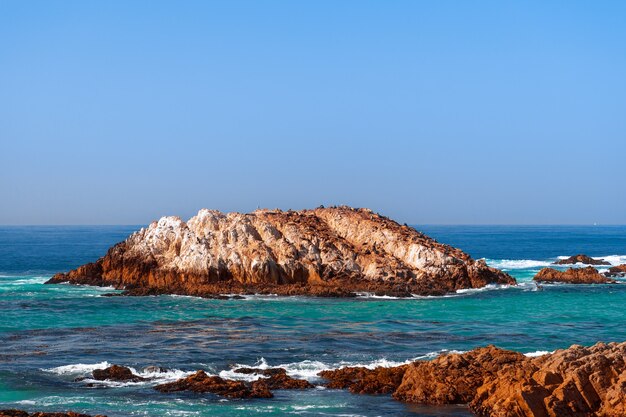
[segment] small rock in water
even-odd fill
[[[108,380],[113,381],[117,381],[140,382],[146,379],[134,374],[129,368],[122,366],[117,365],[113,365],[109,367],[104,369],[95,369],[92,373],[94,379],[100,381]]]

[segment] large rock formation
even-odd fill
[[[614,281],[601,274],[593,267],[589,266],[584,268],[570,268],[565,271],[561,271],[550,268],[543,268],[537,273],[533,279],[534,281],[550,283],[590,284],[599,284],[614,283]]]
[[[127,240],[112,247],[103,258],[69,272],[55,275],[48,283],[65,282],[115,287],[136,295],[169,293],[202,296],[211,296],[223,293],[274,293],[285,295],[351,296],[356,292],[370,292],[400,296],[421,295],[441,295],[463,288],[474,288],[492,284],[514,284],[515,280],[507,274],[472,259],[462,251],[435,241],[410,227],[401,225],[369,210],[338,207],[298,211],[260,210],[247,214],[221,212],[203,209],[186,223],[177,217],[164,217],[130,236]]]
[[[575,255],[567,258],[556,261],[554,264],[561,265],[566,265],[580,263],[588,265],[609,265],[611,264],[603,259],[595,259],[583,254],[578,254],[580,255]]]

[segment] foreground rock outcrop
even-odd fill
[[[7,410],[0,410],[0,417],[91,417],[90,415],[72,412],[27,412],[22,410],[11,409]],[[97,415],[93,417],[107,417],[102,415]]]
[[[385,394],[394,392],[401,383],[405,373],[409,365],[394,367],[377,367],[373,369],[362,367],[346,367],[333,370],[320,371],[319,376],[329,381],[326,386],[332,389],[347,389],[351,392],[357,394]]]
[[[495,374],[487,376],[470,404],[472,411],[482,417],[559,417],[563,416],[598,417],[617,417],[626,415],[626,343],[618,344],[614,343],[608,344],[599,343],[591,347],[575,346],[546,355],[520,362],[517,366],[504,367]]]
[[[300,211],[260,210],[247,214],[221,212],[203,209],[186,223],[177,217],[164,217],[130,236],[127,240],[112,247],[103,258],[66,273],[57,274],[47,283],[69,283],[108,286],[126,290],[128,295],[145,295],[166,293],[203,296],[215,296],[220,294],[273,293],[284,295],[351,296],[360,291],[399,296],[422,295],[442,295],[459,289],[480,287],[490,284],[515,284],[515,280],[508,274],[487,266],[483,261],[476,261],[460,250],[437,242],[410,227],[401,225],[369,210],[337,207]]]
[[[561,271],[550,268],[543,268],[536,274],[533,280],[538,282],[555,283],[584,284],[600,284],[615,283],[615,281],[598,272],[594,267],[589,266],[584,268],[570,268],[565,271]]]
[[[527,357],[519,353],[500,349],[490,346],[459,354],[445,354],[431,361],[420,361],[394,368],[377,368],[373,370],[365,368],[343,368],[346,370],[324,371],[319,375],[329,380],[328,388],[347,388],[356,393],[376,393],[393,392],[393,397],[402,401],[426,405],[467,404],[476,415],[483,417],[616,417],[626,415],[626,343],[599,343],[591,347],[575,346],[538,357]],[[380,385],[373,383],[377,375],[381,376]]]
[[[562,259],[555,262],[554,264],[559,265],[564,265],[575,264],[580,263],[588,265],[609,265],[611,264],[603,259],[595,259],[583,254],[578,254],[580,255],[575,255],[568,258]]]
[[[461,354],[452,354],[442,355],[431,361],[420,361],[412,363],[406,371],[401,383],[393,394],[394,398],[405,402],[436,405],[449,404],[463,404],[471,402],[476,394],[477,389],[482,385],[485,379],[510,366],[517,365],[526,360],[525,356],[519,353],[500,349],[493,346],[489,346]]]

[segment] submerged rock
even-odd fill
[[[28,412],[21,410],[11,409],[6,410],[0,410],[0,417],[91,417],[90,415],[73,412]],[[105,417],[107,416],[101,415],[97,415],[93,417]]]
[[[589,266],[584,268],[570,268],[565,271],[561,271],[550,268],[543,268],[536,274],[533,280],[538,282],[557,283],[582,284],[598,284],[615,283],[615,281],[608,278],[604,275],[599,273],[594,267]]]
[[[113,381],[134,382],[138,382],[145,381],[146,379],[132,373],[130,369],[126,367],[117,365],[113,365],[104,369],[95,369],[92,373],[93,379],[100,381],[108,380]]]
[[[161,392],[169,392],[190,391],[200,393],[211,393],[230,398],[272,398],[273,396],[267,384],[262,380],[257,381],[250,383],[239,381],[224,379],[218,376],[209,376],[204,371],[200,370],[194,374],[170,383],[163,384],[155,386],[154,389]]]
[[[595,259],[583,254],[578,254],[580,255],[575,255],[565,259],[558,260],[553,264],[560,265],[566,265],[580,263],[590,265],[610,265],[610,263],[601,259]]]
[[[337,207],[298,211],[260,210],[247,214],[221,212],[203,209],[186,223],[177,217],[164,217],[111,248],[103,258],[66,273],[56,274],[48,283],[65,282],[103,286],[113,286],[131,295],[177,294],[203,296],[218,296],[222,294],[251,294],[308,295],[330,297],[354,296],[356,292],[408,296],[412,294],[427,295],[443,295],[458,289],[483,287],[488,284],[515,284],[514,278],[471,258],[461,250],[439,243],[410,227],[401,225],[369,210]]]

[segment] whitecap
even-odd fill
[[[501,290],[507,289],[511,288],[511,285],[505,284],[489,284],[483,287],[475,288],[458,289],[456,292],[458,294],[470,294],[482,292],[486,291]]]
[[[527,269],[548,267],[553,264],[553,261],[546,260],[510,259],[485,259],[486,263],[490,266],[499,269],[506,270]]]
[[[195,372],[185,371],[175,369],[167,369],[163,371],[139,371],[132,367],[128,367],[133,374],[146,379],[146,381],[133,382],[123,381],[110,381],[108,380],[102,381],[91,379],[90,377],[94,370],[100,369],[104,369],[112,365],[109,362],[105,361],[95,364],[71,364],[42,370],[60,375],[86,376],[83,382],[87,383],[91,383],[113,387],[117,387],[150,384],[159,384],[174,381],[190,375]]]
[[[307,360],[290,363],[271,365],[263,358],[251,365],[247,364],[235,364],[230,369],[219,372],[219,376],[224,378],[248,381],[254,381],[263,377],[257,374],[243,374],[235,372],[236,369],[244,367],[255,368],[263,370],[271,368],[281,368],[285,369],[288,375],[294,378],[312,381],[319,380],[318,372],[329,370],[334,370],[349,367],[363,367],[369,369],[373,369],[379,367],[384,367],[389,368],[409,364],[418,360],[430,360],[435,358],[442,354],[454,353],[458,354],[465,353],[464,351],[443,349],[438,351],[430,352],[414,358],[403,361],[396,361],[383,358],[376,359],[368,362],[343,361],[332,363],[326,363],[316,360]]]
[[[92,372],[97,369],[104,369],[111,366],[108,362],[104,361],[99,363],[93,364],[82,364],[84,363],[66,365],[48,369],[43,369],[44,371],[53,373],[61,375],[74,374],[84,374]]]
[[[537,357],[542,356],[553,353],[553,351],[545,351],[539,350],[532,352],[524,353],[525,356],[530,357]]]

